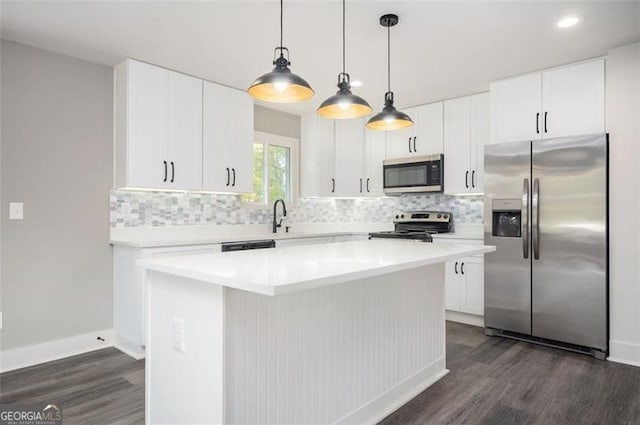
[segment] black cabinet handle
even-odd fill
[[[460,270],[462,275],[464,275],[464,267],[465,263],[464,262],[462,263],[461,264]]]
[[[168,171],[167,165],[167,161],[163,161],[164,167],[164,177],[163,182],[165,182],[167,181]]]
[[[362,178],[358,179],[360,180],[360,193],[364,192],[363,191],[363,180]]]
[[[455,262],[454,268],[455,274],[458,274],[458,262]]]
[[[413,150],[415,154],[417,151],[416,145],[416,141],[417,137],[415,135],[413,138]]]
[[[465,184],[466,188],[469,188],[468,179],[469,175],[469,171],[467,170],[465,173]]]
[[[332,182],[332,188],[331,193],[334,193],[335,191],[335,178],[331,178]]]
[[[475,187],[475,170],[473,170],[471,176],[471,184],[474,189]]]
[[[412,153],[411,146],[411,137],[409,137],[408,140],[409,152]]]
[[[170,182],[172,183],[174,182],[175,172],[175,166],[173,161],[170,162],[171,166],[171,178]]]
[[[539,119],[540,113],[536,113],[536,133],[538,134],[540,133],[539,128]]]
[[[226,170],[227,176],[226,186],[229,186],[230,184],[230,170],[227,166]]]
[[[369,185],[370,182],[370,178],[367,178],[366,181],[366,190],[369,194],[370,190]]]
[[[544,117],[544,133],[547,133],[548,132],[547,127],[547,116],[548,112],[546,111],[545,110]]]
[[[235,168],[232,168],[233,177],[232,186],[235,186],[236,182],[236,172]]]

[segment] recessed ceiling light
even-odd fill
[[[351,82],[351,86],[354,87],[359,87],[363,85],[363,82],[359,80],[352,80]]]
[[[579,23],[581,19],[579,18],[581,17],[573,16],[567,16],[558,21],[557,26],[559,28],[568,28],[573,26]]]

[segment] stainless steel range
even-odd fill
[[[438,233],[446,233],[451,232],[453,219],[451,212],[435,211],[413,211],[411,212],[397,212],[394,216],[394,231],[389,231],[373,232],[369,234],[369,238],[387,238],[406,239],[425,242],[432,242],[431,234]]]

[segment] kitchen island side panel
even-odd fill
[[[444,264],[436,264],[361,280],[273,297],[228,288],[224,295],[225,313],[225,422],[229,424],[273,424],[296,423],[313,424],[371,422],[379,420],[445,374],[444,293]]]

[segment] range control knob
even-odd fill
[[[398,219],[399,219],[399,215],[396,215],[395,218]]]
[[[405,217],[404,213],[403,215],[402,213],[401,218],[404,219]]]
[[[438,214],[437,217],[438,219],[442,217],[442,214]]]
[[[445,214],[443,217],[444,219],[448,219],[448,215]]]

